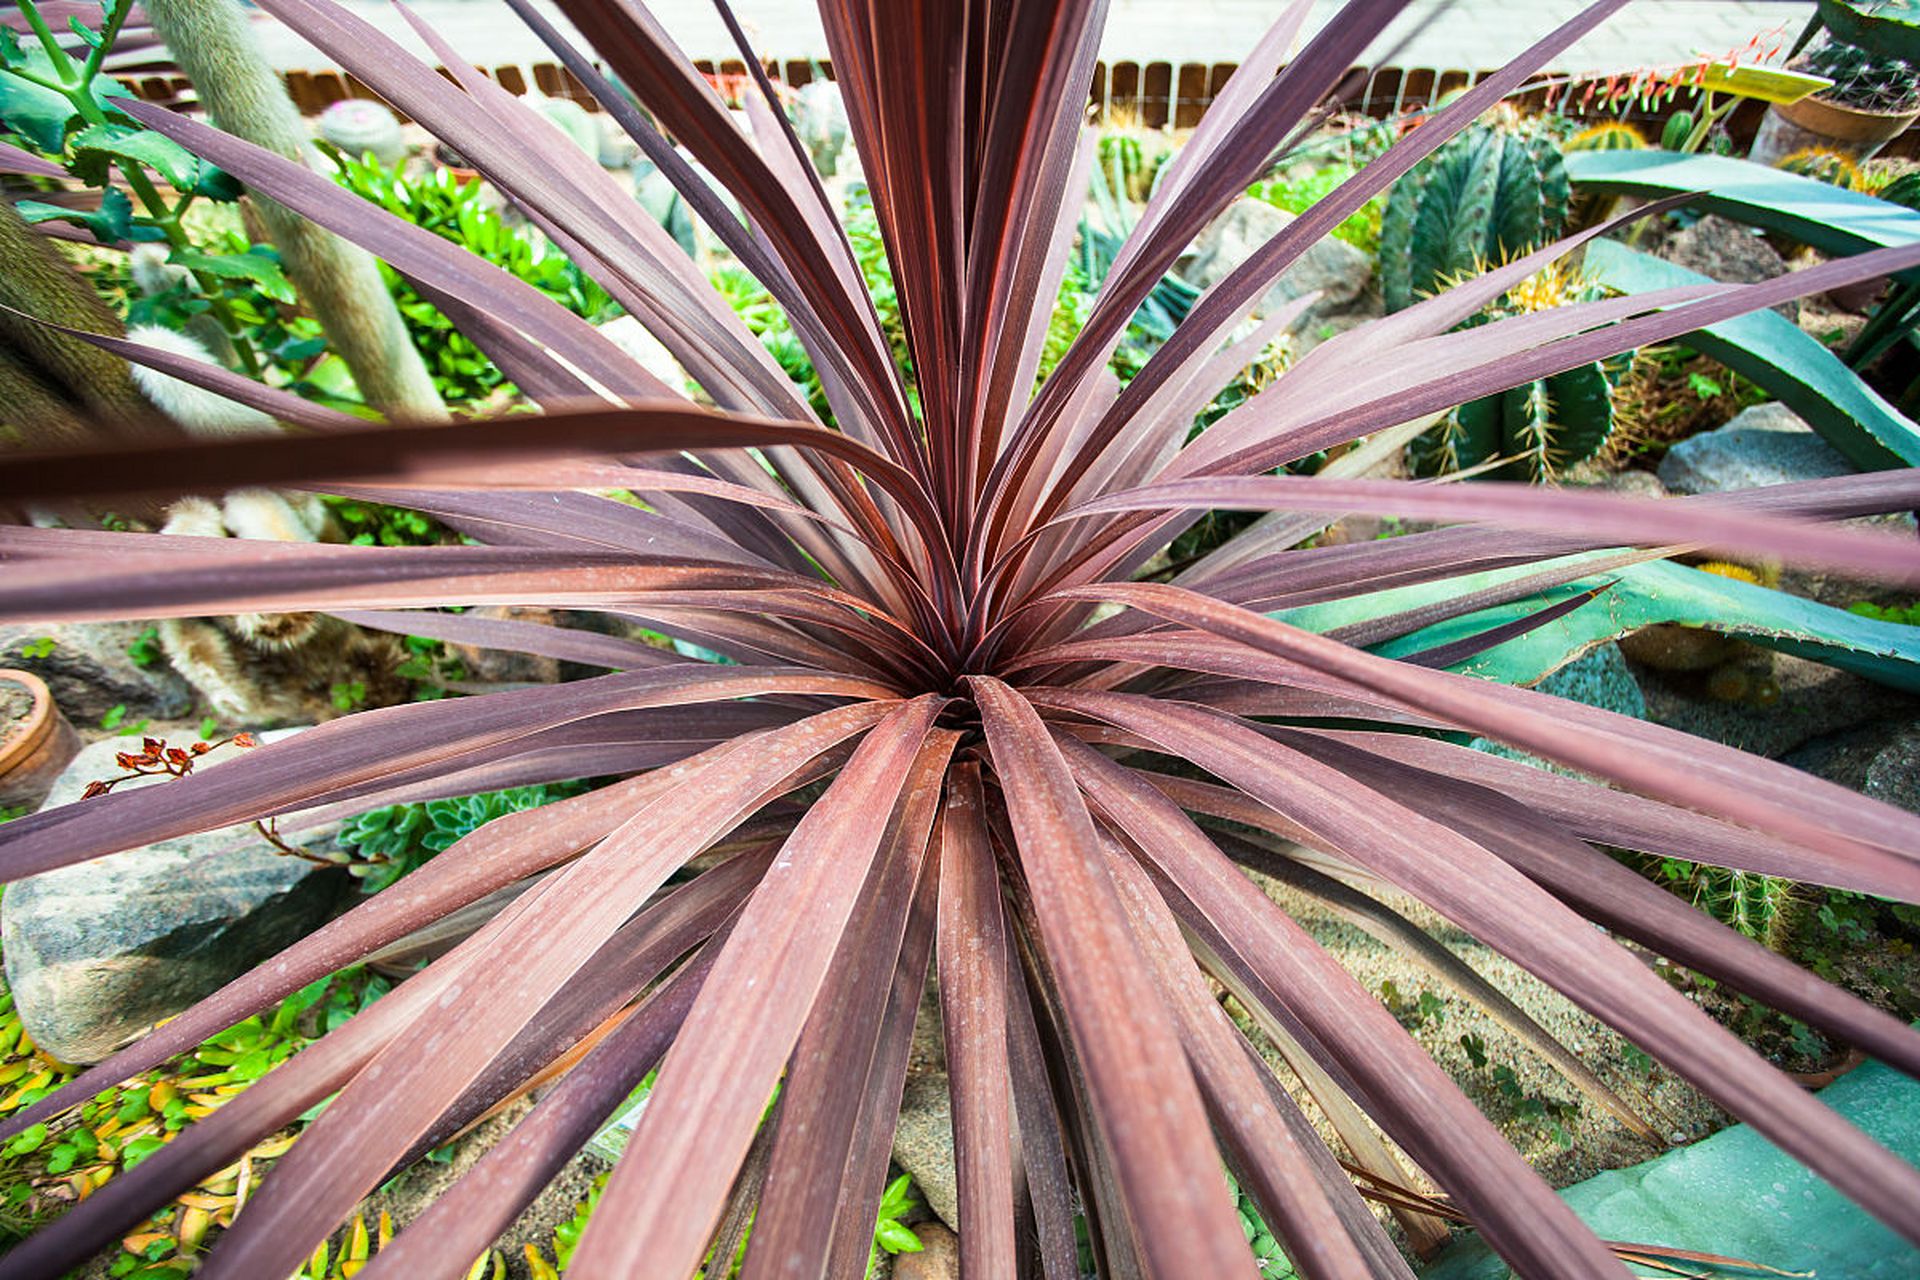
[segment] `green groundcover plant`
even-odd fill
[[[1193,416],[1286,322],[1231,340],[1280,270],[1621,4],[1602,0],[1464,94],[1313,205],[1207,292],[1122,389],[1106,370],[1129,319],[1196,233],[1296,141],[1401,3],[1357,0],[1287,60],[1311,4],[1294,0],[1220,93],[1126,238],[1078,336],[1037,390],[1034,376],[1087,184],[1081,123],[1106,6],[1098,0],[821,0],[821,14],[892,274],[917,401],[872,309],[856,259],[764,80],[747,86],[743,124],[638,3],[559,0],[592,56],[512,0],[782,308],[820,377],[831,425],[618,182],[423,26],[438,72],[330,0],[260,3],[466,157],[670,349],[716,407],[695,406],[540,292],[301,168],[186,118],[130,102],[125,110],[251,186],[371,249],[418,285],[543,412],[436,428],[348,421],[231,374],[141,351],[140,358],[266,409],[298,430],[273,438],[5,458],[0,502],[293,484],[423,510],[470,540],[445,547],[316,546],[19,527],[0,528],[0,618],[47,620],[327,609],[363,625],[609,667],[599,678],[352,714],[181,779],[15,819],[0,834],[0,874],[10,879],[163,838],[272,815],[282,831],[377,805],[592,776],[612,785],[497,820],[0,1127],[3,1142],[368,953],[485,899],[495,912],[443,956],[0,1259],[0,1277],[57,1277],[274,1128],[332,1098],[209,1252],[208,1280],[287,1276],[390,1174],[586,1043],[535,1109],[359,1272],[361,1280],[462,1274],[651,1069],[658,1083],[571,1261],[574,1278],[688,1277],[724,1222],[754,1216],[742,1275],[859,1275],[870,1245],[921,989],[936,963],[956,1134],[962,1265],[970,1277],[1077,1276],[1076,1225],[1104,1275],[1258,1275],[1223,1164],[1303,1276],[1410,1276],[1359,1191],[1392,1203],[1418,1248],[1464,1218],[1526,1276],[1621,1276],[1621,1255],[1586,1229],[1385,1008],[1241,871],[1241,863],[1407,893],[1548,982],[1917,1242],[1920,1176],[1743,1045],[1615,940],[1636,941],[1910,1072],[1920,1068],[1920,1035],[1692,909],[1593,846],[1601,843],[1908,900],[1920,899],[1920,820],[1839,787],[1651,724],[1448,672],[1445,666],[1568,609],[1606,606],[1592,592],[1444,648],[1387,660],[1365,646],[1595,573],[1591,549],[1713,547],[1920,583],[1914,541],[1822,522],[1920,505],[1908,470],[1674,501],[1271,472],[1472,399],[1786,299],[1920,266],[1920,248],[1879,249],[1750,286],[1701,285],[1455,327],[1591,230],[1326,342],[1190,441]],[[1515,580],[1319,636],[1267,616],[1275,610],[1520,564]],[[501,603],[613,614],[730,662],[532,622],[408,609]],[[1346,1147],[1338,1160],[1212,995],[1223,982],[1304,1083]],[[1146,574],[1153,557],[1210,507],[1273,513],[1191,565]],[[1340,512],[1378,512],[1447,526],[1379,541],[1291,550]],[[1569,768],[1557,774],[1458,746],[1446,733],[1482,735]]]

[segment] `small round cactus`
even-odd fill
[[[600,129],[592,115],[578,103],[570,99],[530,96],[527,101],[582,150],[598,160],[601,144]]]
[[[347,155],[359,156],[371,153],[383,164],[390,166],[405,158],[407,150],[399,122],[388,108],[377,102],[349,98],[332,104],[321,113],[319,127],[321,137]]]
[[[1569,137],[1562,145],[1564,151],[1604,151],[1648,149],[1649,143],[1636,127],[1626,121],[1604,121],[1583,129]]]

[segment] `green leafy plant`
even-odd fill
[[[126,647],[126,655],[135,665],[143,668],[152,666],[163,659],[164,655],[159,642],[159,630],[150,626],[143,629]]]
[[[1306,177],[1273,177],[1255,183],[1249,187],[1247,195],[1298,216],[1358,171],[1357,167],[1335,161],[1315,167]],[[1386,203],[1385,198],[1375,197],[1338,224],[1331,234],[1372,256],[1377,254],[1383,214]]]
[[[880,1253],[891,1255],[922,1252],[924,1246],[915,1234],[900,1220],[921,1203],[912,1193],[912,1178],[903,1173],[889,1183],[882,1195],[878,1208],[872,1248],[865,1273],[870,1278],[878,1271]]]
[[[30,660],[41,660],[51,656],[57,646],[54,637],[44,636],[28,642],[20,647],[20,653],[23,658]]]
[[[1920,1178],[1672,989],[1619,940],[1656,948],[1908,1071],[1920,1071],[1920,1035],[1652,886],[1590,842],[1920,899],[1920,820],[1836,786],[1663,727],[1444,669],[1598,598],[1394,660],[1368,647],[1592,576],[1588,555],[1649,557],[1681,544],[1916,582],[1913,545],[1822,521],[1920,505],[1920,479],[1902,471],[1696,501],[1352,478],[1332,468],[1410,420],[1793,297],[1920,266],[1920,248],[1886,249],[1658,307],[1615,298],[1455,328],[1574,244],[1555,244],[1325,343],[1195,438],[1192,417],[1231,379],[1228,339],[1298,255],[1618,7],[1603,0],[1429,117],[1211,289],[1117,391],[1108,370],[1130,322],[1186,247],[1256,179],[1393,19],[1397,5],[1354,4],[1290,58],[1294,5],[1221,91],[1115,255],[1082,332],[1029,396],[1078,206],[1067,196],[1100,42],[1092,0],[822,5],[912,378],[835,217],[742,47],[752,138],[654,24],[598,0],[560,3],[602,64],[523,11],[786,314],[839,408],[830,429],[719,295],[597,165],[541,149],[552,130],[449,46],[421,61],[331,0],[261,0],[376,93],[454,147],[623,295],[713,402],[697,406],[553,300],[434,234],[190,118],[128,104],[143,122],[360,241],[470,316],[492,359],[542,409],[433,430],[380,426],[196,446],[0,455],[0,503],[255,484],[405,489],[407,505],[470,529],[468,545],[346,548],[0,528],[0,547],[30,567],[0,576],[0,620],[200,616],[214,609],[374,613],[416,635],[604,665],[608,676],[354,714],[191,776],[35,814],[0,827],[0,875],[13,878],[258,813],[289,821],[431,794],[606,776],[609,786],[484,825],[416,871],[0,1126],[2,1142],[397,939],[499,910],[391,994],[9,1252],[10,1271],[58,1277],[278,1124],[331,1098],[207,1255],[203,1280],[287,1276],[391,1173],[557,1064],[573,1064],[523,1120],[370,1260],[360,1279],[459,1274],[653,1070],[659,1075],[570,1263],[577,1280],[691,1277],[751,1211],[755,1257],[852,1276],[870,1247],[921,996],[938,974],[968,1274],[1072,1273],[1082,1215],[1096,1266],[1158,1275],[1257,1276],[1222,1170],[1222,1148],[1288,1256],[1334,1276],[1411,1270],[1255,1047],[1299,1071],[1418,1251],[1449,1234],[1428,1206],[1380,1189],[1429,1179],[1521,1274],[1609,1277],[1620,1265],[1380,1002],[1247,875],[1229,821],[1308,852],[1259,851],[1284,870],[1331,863],[1403,893],[1534,972],[1909,1237]],[[593,631],[431,610],[498,602],[611,613],[734,661],[716,663]],[[1280,513],[1160,583],[1137,576],[1208,508]],[[1375,598],[1388,583],[1447,594],[1327,636],[1269,613]],[[1358,512],[1467,526],[1293,551],[1335,515]],[[1560,774],[1456,744],[1469,733],[1554,761]],[[1493,565],[1523,577],[1492,597],[1463,581]],[[1290,461],[1340,450],[1318,474],[1273,474]],[[1222,1007],[1209,977],[1229,988],[1261,1046]],[[741,204],[733,219],[693,163]]]
[[[463,179],[440,167],[419,175],[405,173],[404,162],[388,166],[370,153],[354,157],[335,153],[339,183],[389,212],[450,241],[516,277],[576,315],[598,324],[620,313],[606,291],[534,229],[509,224],[477,178]],[[388,265],[382,271],[443,401],[453,407],[470,408],[513,389],[506,376],[471,339]]]
[[[581,783],[554,783],[385,807],[360,814],[343,825],[338,840],[354,854],[349,868],[360,878],[362,891],[372,893],[383,889],[485,825],[507,815],[532,809],[581,793],[587,788]]]
[[[82,53],[69,52],[48,24],[35,0],[21,0],[18,9],[32,32],[32,43],[24,43],[9,29],[0,29],[0,129],[35,153],[61,165],[73,179],[100,194],[97,209],[29,199],[14,202],[28,222],[65,221],[84,228],[101,244],[156,243],[167,245],[169,261],[193,281],[192,310],[208,310],[218,321],[241,369],[257,376],[262,366],[242,317],[236,311],[235,294],[262,288],[278,300],[292,302],[291,290],[271,254],[208,244],[190,233],[190,213],[198,200],[235,201],[242,188],[218,168],[195,157],[163,135],[141,125],[120,110],[128,91],[101,70],[133,8],[132,0],[104,3],[98,28],[73,19],[70,34],[80,37]]]

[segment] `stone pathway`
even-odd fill
[[[1555,70],[1614,71],[1645,65],[1665,65],[1744,48],[1754,36],[1777,32],[1790,42],[1815,7],[1797,0],[1636,0],[1556,62]],[[1496,67],[1584,6],[1581,0],[1415,0],[1372,53],[1378,58],[1403,43],[1391,61],[1400,67],[1475,70]],[[1281,0],[1113,0],[1101,57],[1109,61],[1229,63],[1237,60],[1281,10]],[[549,54],[499,0],[420,0],[412,8],[468,55],[493,66],[551,61]],[[826,57],[826,44],[812,0],[735,0],[735,8],[760,53],[783,60]],[[724,60],[735,52],[709,0],[654,0],[653,9],[692,57]],[[274,63],[283,70],[319,71],[334,64],[284,25],[263,19],[262,35]],[[426,50],[386,0],[345,0],[347,7],[422,55]],[[1341,9],[1340,0],[1317,0],[1309,27],[1316,31]],[[557,19],[550,2],[539,6]]]

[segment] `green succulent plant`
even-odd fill
[[[1387,310],[1398,311],[1484,264],[1504,262],[1557,236],[1566,216],[1570,188],[1558,146],[1546,136],[1477,125],[1447,143],[1397,182],[1388,199],[1380,234],[1380,272]]]

